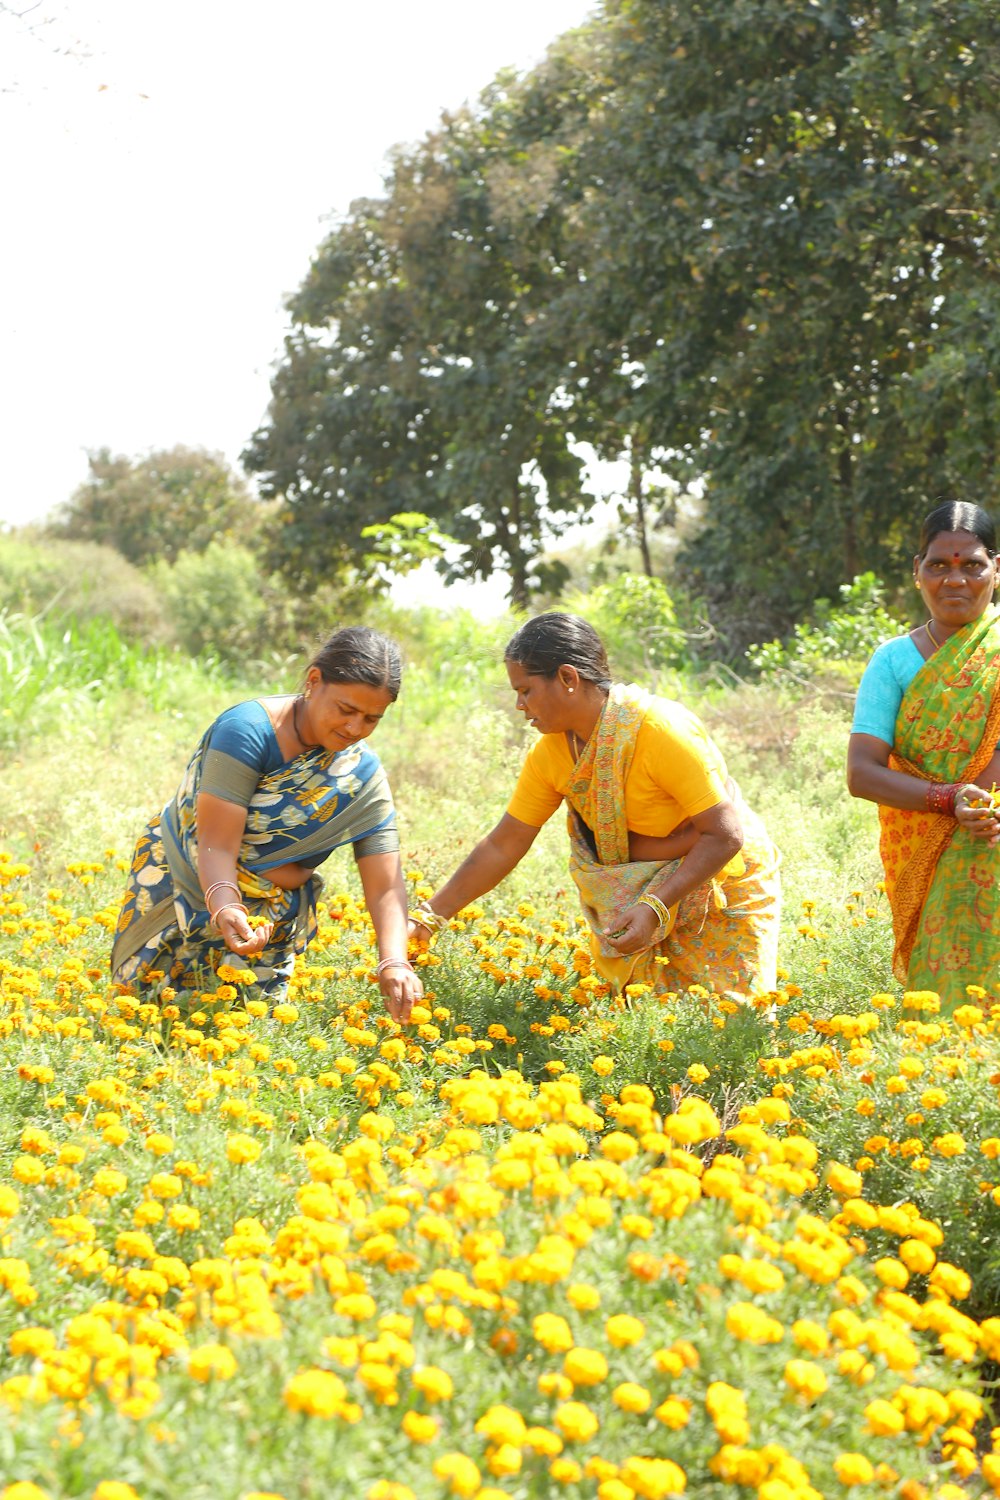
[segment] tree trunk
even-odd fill
[[[845,445],[838,456],[838,479],[842,494],[843,534],[845,581],[850,581],[861,572],[853,497],[853,463],[850,448]]]
[[[630,452],[630,464],[629,495],[634,507],[635,529],[642,560],[643,570],[646,576],[653,577],[653,572],[647,534],[645,506],[642,490],[643,469],[642,464],[642,450],[633,435]]]

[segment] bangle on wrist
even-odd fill
[[[957,798],[962,789],[962,784],[930,783],[926,789],[925,796],[925,805],[928,811],[954,817]]]
[[[225,912],[231,910],[239,910],[249,917],[249,911],[246,905],[241,902],[233,902],[222,904],[214,913],[210,914],[210,923],[218,930],[218,921],[220,916]]]
[[[638,904],[643,904],[650,908],[657,917],[660,926],[665,927],[669,925],[670,919],[669,911],[664,902],[654,894],[647,891],[638,898]]]
[[[433,933],[449,927],[449,920],[435,912],[427,900],[421,900],[409,915],[409,920]]]
[[[234,882],[226,880],[218,880],[210,885],[204,893],[204,900],[206,909],[211,913],[211,898],[214,893],[221,889],[228,889],[236,892],[238,897],[240,894],[239,886]]]
[[[375,967],[375,971],[376,977],[381,977],[382,973],[391,968],[403,968],[414,972],[413,966],[407,958],[386,958],[379,961]]]

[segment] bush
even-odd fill
[[[103,618],[111,621],[123,635],[150,643],[164,643],[169,637],[169,626],[163,604],[152,582],[111,547],[89,542],[45,538],[44,544],[30,531],[0,537],[0,595],[9,611],[29,616],[50,616],[58,620]]]
[[[818,600],[811,622],[798,624],[787,642],[775,640],[752,648],[746,652],[748,660],[767,679],[808,678],[832,670],[853,679],[877,646],[905,630],[906,624],[888,612],[885,606],[885,587],[873,573],[868,572],[839,587],[840,603]]]

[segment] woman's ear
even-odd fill
[[[580,686],[581,680],[578,670],[571,665],[565,664],[558,669],[557,678],[568,692],[573,692]]]

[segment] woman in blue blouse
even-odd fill
[[[1000,614],[993,601],[1000,571],[993,521],[979,506],[951,501],[935,509],[924,522],[912,573],[928,617],[910,632],[879,647],[865,671],[858,694],[848,756],[848,785],[852,794],[878,803],[881,831],[880,849],[895,933],[894,973],[911,990],[935,991],[946,1003],[964,1003],[971,985],[1000,994],[1000,816],[991,791],[1000,778]]]
[[[393,804],[384,771],[365,741],[398,694],[401,674],[398,647],[371,629],[355,626],[336,631],[309,665],[301,693],[250,700],[222,713],[204,735],[171,802],[139,838],[115,935],[111,962],[113,978],[129,988],[168,981],[185,989],[222,964],[246,970],[269,995],[284,994],[297,954],[316,933],[317,866],[338,846],[351,843],[378,944],[377,978],[391,1016],[404,1022],[423,990],[407,958],[407,908]]]

